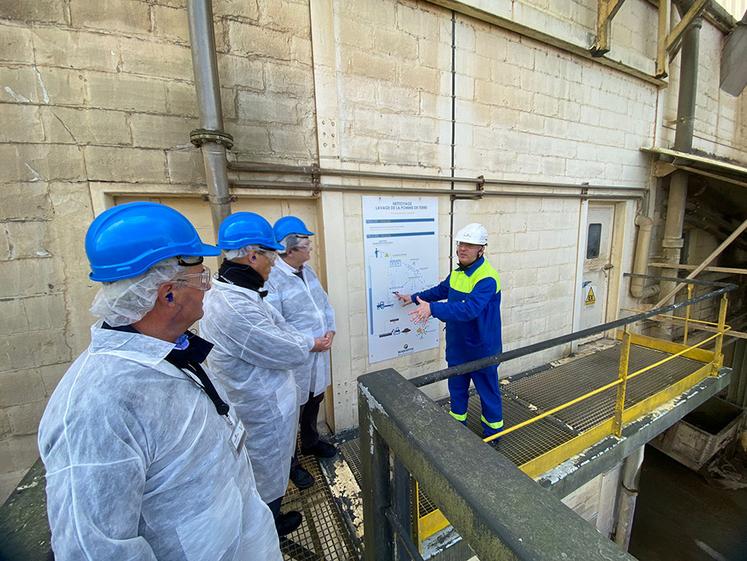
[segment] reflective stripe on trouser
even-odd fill
[[[470,381],[473,381],[481,401],[482,411],[481,421],[484,435],[489,436],[499,431],[503,426],[502,405],[497,372],[497,366],[492,366],[467,374],[452,377],[448,379],[448,384],[450,396],[450,414],[456,419],[462,422],[466,421],[469,395]]]

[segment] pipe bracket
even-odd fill
[[[200,129],[196,129],[190,132],[190,142],[197,147],[201,147],[204,143],[212,142],[224,145],[229,151],[233,146],[233,139],[232,135],[220,130]]]

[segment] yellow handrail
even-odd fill
[[[669,356],[646,367],[640,369],[634,373],[629,375],[627,379],[631,379],[656,367],[685,354],[691,350],[700,347],[706,343],[718,337],[718,333],[705,339],[698,343]]]
[[[625,380],[621,377],[616,380],[589,392],[570,401],[555,407],[522,422],[507,428],[493,435],[483,438],[483,441],[487,443],[539,421],[553,414],[563,410],[620,384]],[[718,333],[705,339],[678,352],[626,376],[626,381],[657,367],[686,353],[693,349],[698,348],[718,337],[724,334]]]
[[[714,322],[695,319],[691,318],[687,321],[690,323],[694,323],[706,325],[711,326],[718,326],[718,322]],[[660,314],[654,317],[670,319],[672,320],[685,321],[686,317],[677,316],[666,314]]]
[[[685,322],[683,338],[683,345],[687,345],[688,336],[689,332],[689,324],[691,320],[690,316],[691,314],[691,304],[688,304],[686,308]],[[692,284],[687,286],[688,296],[688,301],[692,300],[694,288]]]

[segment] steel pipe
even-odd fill
[[[226,155],[226,148],[232,146],[232,137],[223,130],[223,121],[213,23],[212,0],[188,0],[187,7],[195,86],[200,118],[200,129],[191,132],[191,142],[202,150],[208,192],[214,231],[217,239],[217,231],[222,220],[231,213]]]
[[[472,199],[493,196],[505,196],[576,199],[607,200],[624,200],[641,198],[643,194],[635,193],[605,194],[544,192],[538,191],[483,190],[450,189],[438,188],[361,185],[320,184],[309,182],[305,182],[249,180],[232,180],[231,185],[238,187],[285,190],[310,190],[314,192],[350,192],[416,194],[429,195],[449,195],[457,198]]]
[[[699,45],[699,33],[703,22],[697,18],[685,33],[682,42],[680,76],[674,150],[682,152],[690,152],[692,148],[697,92]],[[679,264],[684,241],[682,237],[687,196],[688,173],[679,169],[671,175],[667,205],[667,209],[662,246],[665,262]],[[663,281],[660,288],[661,293],[666,294],[670,292],[674,285]],[[681,15],[686,13],[688,2],[678,6]]]
[[[653,223],[651,218],[640,215],[636,217],[635,222],[638,227],[638,236],[636,242],[635,252],[632,273],[639,275],[645,275],[647,271]],[[645,277],[641,276],[636,276],[631,278],[630,287],[630,294],[635,298],[647,298],[655,295],[659,293],[659,285],[645,287]]]
[[[237,172],[262,173],[284,173],[294,175],[309,175],[314,176],[379,178],[379,179],[468,184],[530,187],[539,187],[559,189],[579,189],[612,190],[639,192],[646,192],[647,188],[607,185],[572,184],[494,179],[481,177],[468,177],[419,174],[373,171],[352,170],[319,168],[312,166],[297,166],[266,164],[257,164],[245,162],[229,162],[228,166],[230,171]]]

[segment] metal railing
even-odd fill
[[[716,341],[711,363],[707,363],[710,375],[716,375],[723,362],[722,347],[726,326],[727,293],[737,287],[733,284],[688,280],[687,284],[706,286],[710,291],[695,297],[690,290],[687,300],[647,311],[594,327],[454,367],[447,368],[408,380],[392,369],[362,375],[358,384],[361,457],[363,484],[365,559],[421,559],[418,547],[412,539],[413,511],[418,508],[412,484],[413,479],[424,486],[430,498],[482,561],[494,559],[570,560],[633,559],[542,488],[504,456],[483,443],[513,432],[610,389],[618,387],[609,433],[619,437],[626,418],[625,399],[628,381],[679,357],[694,353],[711,341]],[[552,408],[483,440],[453,421],[444,411],[417,388],[449,378],[612,330],[623,327],[621,353],[617,379],[559,406]],[[634,336],[628,327],[633,323],[685,308],[685,323],[714,323],[690,319],[690,307],[694,304],[721,296],[716,334],[687,347],[679,348],[664,359],[630,373],[630,351]]]

